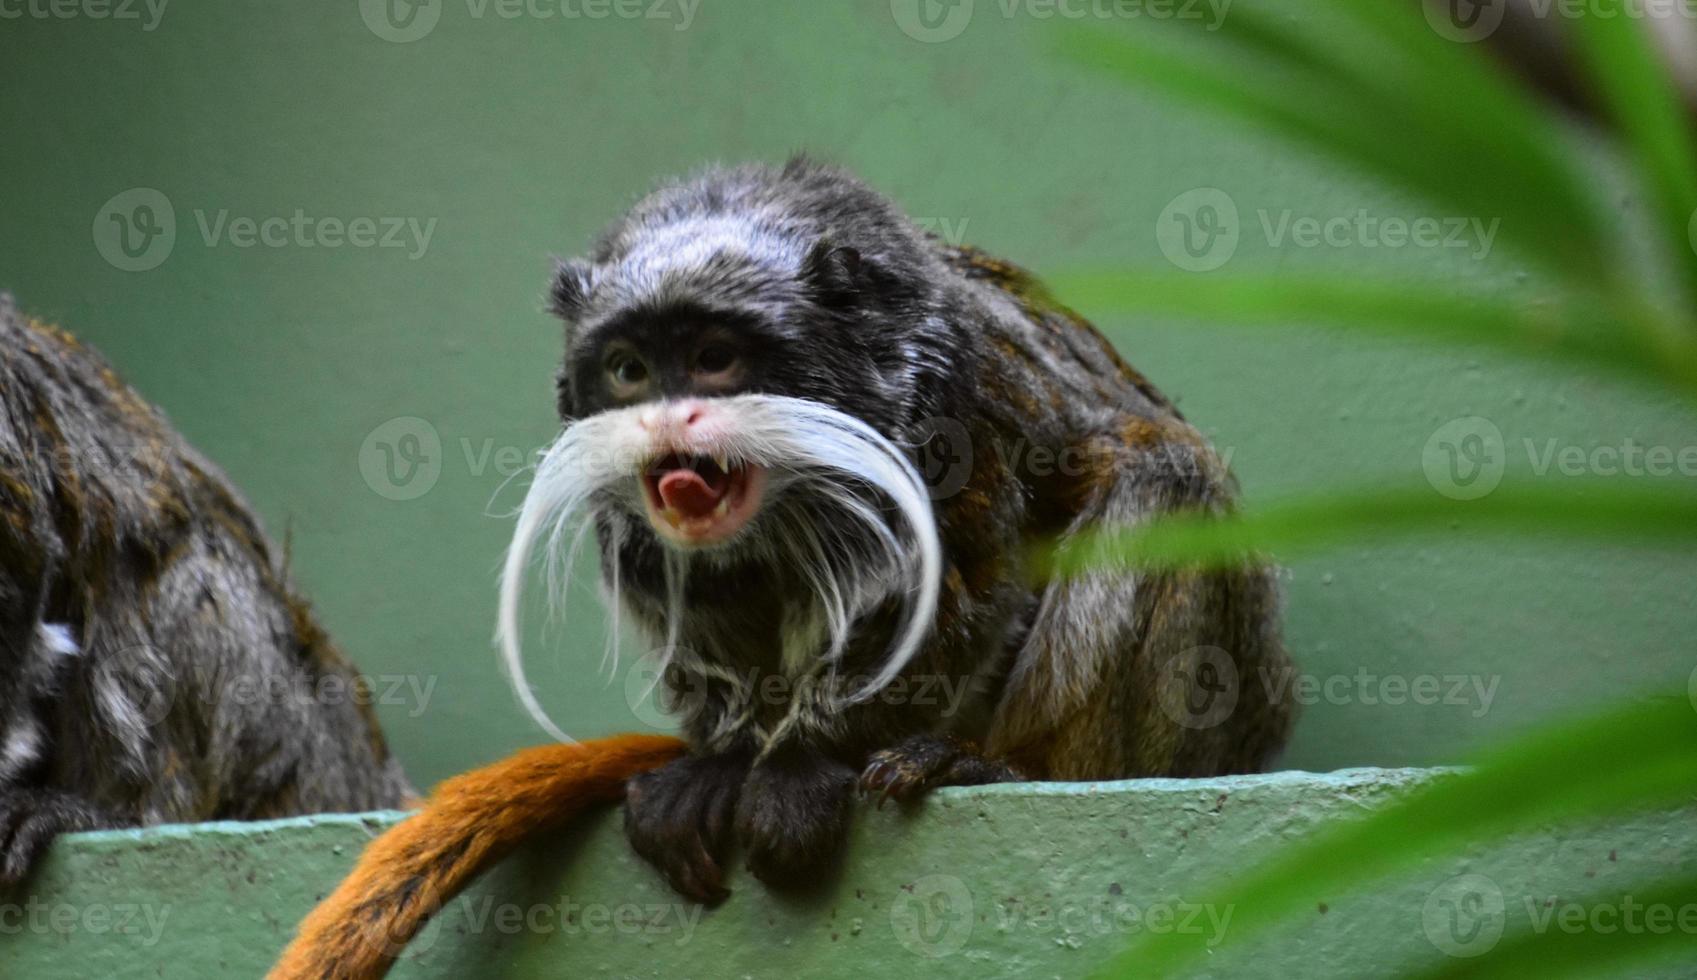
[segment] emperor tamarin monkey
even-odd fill
[[[58,328],[26,319],[0,293],[0,884],[17,882],[59,832],[175,821],[255,818],[393,807],[410,797],[410,788],[385,747],[362,684],[288,583],[278,555],[246,505],[216,468],[186,445],[161,414],[123,383],[98,354]]]
[[[806,880],[833,859],[856,787],[902,800],[946,784],[1222,774],[1263,768],[1286,740],[1293,708],[1254,679],[1286,667],[1269,569],[1145,571],[1122,566],[1046,581],[1027,559],[1031,544],[1180,511],[1231,511],[1234,483],[1203,437],[1105,339],[1018,267],[928,236],[886,199],[846,173],[799,159],[783,167],[718,168],[655,192],[613,225],[585,259],[559,265],[550,304],[568,326],[557,403],[566,428],[542,459],[521,512],[504,579],[499,636],[522,701],[557,735],[522,676],[519,614],[526,568],[538,550],[567,573],[574,543],[593,533],[612,607],[663,651],[664,678],[692,753],[630,783],[625,821],[630,843],[688,897],[720,900],[729,846],[740,842],[754,875],[774,885]],[[916,463],[942,439],[948,456],[928,484]]]

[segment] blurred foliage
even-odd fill
[[[1057,35],[1060,55],[1098,73],[1168,94],[1319,152],[1447,213],[1501,216],[1501,239],[1540,274],[1535,303],[1479,294],[1456,282],[1366,282],[1336,278],[1089,271],[1051,278],[1058,292],[1087,312],[1141,313],[1246,325],[1288,322],[1478,346],[1663,387],[1697,404],[1697,255],[1690,234],[1697,203],[1697,159],[1690,116],[1648,36],[1641,6],[1603,0],[1567,10],[1561,26],[1649,210],[1648,250],[1628,248],[1579,151],[1574,120],[1543,102],[1480,48],[1441,37],[1414,2],[1315,0],[1297,12],[1273,2],[1233,6],[1221,24],[1178,18],[1115,29],[1075,24]],[[1474,766],[1365,817],[1330,827],[1201,898],[1236,910],[1226,945],[1239,944],[1343,891],[1419,861],[1554,820],[1590,819],[1688,803],[1697,792],[1697,710],[1684,690],[1536,734],[1482,755]],[[1427,487],[1333,490],[1221,519],[1174,517],[1141,529],[1104,531],[1047,556],[1064,572],[1123,561],[1157,566],[1228,563],[1262,551],[1282,557],[1332,545],[1465,526],[1472,532],[1577,537],[1613,543],[1685,547],[1697,536],[1697,492],[1598,478],[1575,486],[1502,486],[1480,499],[1452,500]],[[1590,976],[1691,941],[1678,930],[1662,935],[1511,931],[1483,957],[1436,961],[1421,977]],[[1108,966],[1109,975],[1180,976],[1209,954],[1200,936],[1146,935]],[[1647,886],[1639,896],[1676,907],[1697,902],[1697,877]]]

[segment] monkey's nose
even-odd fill
[[[640,426],[663,442],[673,442],[672,448],[684,448],[679,443],[686,439],[691,430],[704,421],[710,414],[708,405],[700,399],[685,399],[658,404],[643,412],[638,419]]]

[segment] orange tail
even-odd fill
[[[268,975],[269,980],[370,980],[383,977],[404,947],[438,909],[488,867],[538,833],[559,825],[592,804],[621,800],[628,777],[663,765],[687,751],[683,742],[664,736],[624,735],[575,744],[545,746],[522,751],[505,760],[443,782],[423,810],[384,833],[368,846],[347,879],[303,920],[296,937]]]

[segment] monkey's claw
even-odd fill
[[[898,800],[910,799],[921,781],[918,774],[903,767],[893,752],[887,750],[874,755],[859,779],[859,788],[863,797],[869,798],[877,794],[876,808],[881,809],[893,794]]]
[[[951,785],[977,785],[1018,780],[1022,777],[1006,764],[983,757],[967,744],[946,736],[921,735],[911,737],[893,747],[873,754],[859,779],[860,791],[865,798],[877,794],[877,807],[881,809],[886,801],[893,798],[899,802],[908,802],[935,788]]]

